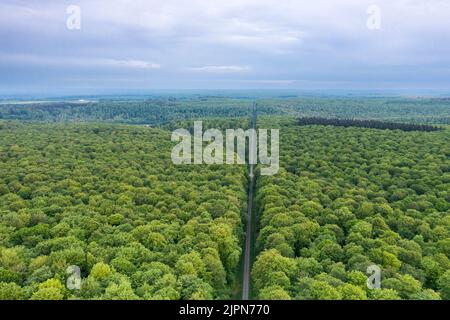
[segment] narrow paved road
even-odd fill
[[[249,163],[249,180],[248,203],[247,221],[246,232],[245,248],[244,259],[243,276],[242,295],[242,300],[249,300],[250,282],[250,262],[251,258],[252,222],[253,200],[254,183],[254,165]],[[256,102],[253,105],[253,112],[251,120],[251,128],[256,128]],[[251,150],[251,146],[249,146],[249,150]]]

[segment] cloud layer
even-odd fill
[[[188,2],[179,0],[121,0],[41,1],[37,2],[4,0],[0,4],[0,85],[3,92],[43,88],[49,90],[115,89],[204,88],[272,88],[311,89],[360,88],[377,89],[394,88],[429,88],[450,89],[450,2],[443,0],[344,0],[286,1],[266,0],[192,0]],[[66,11],[69,5],[78,5],[81,10],[81,30],[70,30],[66,27],[69,16]],[[376,5],[381,11],[381,30],[371,30],[366,27],[369,5]]]

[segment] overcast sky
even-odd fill
[[[195,89],[235,89],[258,88],[289,89],[450,89],[450,0],[300,0],[294,1],[272,0],[152,0],[20,1],[0,0],[0,93],[29,92],[58,92],[91,93],[96,90]],[[67,28],[67,19],[75,17],[66,12],[69,5],[77,5],[81,10],[81,29]],[[376,29],[376,12],[367,9],[374,4],[381,10],[380,29]]]

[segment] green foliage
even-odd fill
[[[294,272],[295,268],[295,263],[288,258],[284,257],[275,249],[271,249],[263,252],[259,255],[253,266],[252,273],[252,277],[254,285],[254,289],[257,291],[269,286],[278,286],[281,288],[289,288],[290,284],[290,278]]]
[[[438,283],[438,287],[441,293],[442,298],[446,300],[450,300],[450,270],[448,270],[439,278]]]
[[[78,125],[28,124],[6,121],[3,125],[0,141],[0,295],[5,299],[198,299],[229,298],[239,269],[243,229],[242,218],[245,211],[247,178],[243,166],[172,166],[170,132],[165,130],[132,126],[90,124]],[[81,268],[81,290],[68,290],[64,285],[68,277],[67,268],[73,264]]]
[[[371,128],[384,130],[385,129],[395,130],[412,131],[423,131],[427,132],[440,130],[440,128],[428,125],[416,124],[409,124],[394,122],[390,122],[371,120],[344,119],[343,119],[311,117],[313,118],[298,118],[298,125],[329,125],[347,127],[354,127]]]
[[[90,275],[91,276],[95,279],[100,281],[106,278],[110,275],[111,271],[109,266],[107,264],[100,262],[94,265],[91,270]]]
[[[365,291],[360,287],[350,284],[344,284],[338,288],[343,300],[367,300],[367,296]]]
[[[421,283],[410,275],[400,275],[395,278],[390,278],[383,281],[383,287],[397,291],[402,298],[405,299],[411,298],[417,294],[421,291]]]
[[[446,271],[450,268],[447,244],[450,238],[449,215],[450,211],[449,180],[450,131],[419,132],[386,131],[364,128],[344,128],[324,126],[299,126],[285,118],[278,119],[258,117],[260,127],[280,126],[280,172],[274,176],[258,176],[256,190],[256,208],[259,220],[258,253],[252,271],[253,286],[257,297],[269,298],[274,286],[280,287],[291,297],[298,299],[431,299],[447,299],[450,280]],[[367,267],[374,264],[381,268],[381,289],[367,289]],[[287,274],[273,268],[279,261],[294,266]]]
[[[242,98],[203,96],[198,97],[178,95],[170,97],[161,97],[149,99],[121,99],[109,100],[105,99],[95,102],[57,102],[14,104],[4,104],[0,109],[0,119],[33,120],[51,122],[99,121],[155,125],[174,120],[191,119],[242,117],[248,116],[252,105],[252,99]],[[258,103],[258,115],[282,115],[347,119],[374,119],[409,122],[438,123],[450,123],[449,100],[444,98],[372,98],[300,97],[291,96],[287,97],[260,99]]]
[[[178,98],[139,100],[106,100],[95,102],[56,102],[1,105],[0,110],[0,119],[10,119],[42,121],[49,122],[108,122],[136,124],[159,125],[173,120],[190,119],[199,118],[197,119],[224,117],[243,117],[247,116],[252,105],[252,99],[238,99],[206,97],[202,99]],[[99,134],[100,130],[94,129],[93,134]],[[115,151],[121,150],[121,146],[115,146]]]
[[[181,127],[192,130],[192,119],[205,119],[204,128],[247,128],[252,99],[170,97],[150,100],[5,105],[0,108],[0,118],[43,121],[48,123],[1,121],[0,129],[0,299],[214,299],[231,298],[241,258],[247,182],[246,171],[243,166],[173,166],[170,157],[170,130]],[[410,132],[319,126],[296,126],[294,117],[330,117],[342,119],[375,119],[393,122],[449,124],[449,99],[372,98],[368,99],[286,97],[260,100],[258,104],[258,125],[263,128],[281,127],[280,172],[274,176],[257,176],[255,207],[258,218],[256,255],[251,274],[253,295],[261,299],[425,299],[450,299],[450,175],[449,127],[436,132]],[[374,263],[382,268],[382,289],[368,290],[366,268]],[[70,265],[81,267],[81,290],[70,290],[64,286]],[[160,128],[121,125],[117,123],[152,125]],[[51,124],[47,122],[78,122],[74,124]]]
[[[134,293],[134,292],[130,282],[125,280],[122,280],[124,281],[120,281],[117,285],[116,283],[111,283],[105,290],[105,292],[102,298],[106,300],[136,300],[140,298]]]
[[[412,299],[417,300],[441,300],[441,298],[439,294],[433,290],[431,289],[426,289],[424,290],[411,296]]]
[[[300,286],[299,294],[297,295],[297,299],[306,300],[338,300],[342,299],[342,294],[335,288],[325,281],[321,281],[310,279],[304,279],[305,281],[301,281]]]
[[[37,291],[33,293],[32,297],[31,295],[31,300],[62,300],[64,297],[64,287],[60,281],[57,279],[53,278],[47,280],[39,285]]]
[[[20,300],[24,298],[24,294],[22,288],[18,285],[16,283],[12,283],[0,282],[0,300]]]
[[[262,289],[259,295],[259,299],[264,300],[291,300],[291,296],[290,298],[288,291],[287,293],[282,287],[278,286],[269,286]]]
[[[400,300],[400,297],[396,291],[392,289],[385,289],[381,288],[383,289],[378,289],[372,290],[370,291],[370,295],[371,299],[376,300]]]

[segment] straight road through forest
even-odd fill
[[[242,296],[242,300],[249,300],[250,278],[250,262],[251,258],[252,222],[253,200],[254,182],[254,164],[249,164],[249,179],[248,200],[247,223],[246,230],[245,247],[244,260],[243,275]],[[251,128],[256,128],[256,103],[254,103],[251,121]],[[249,145],[249,151],[253,147]]]

